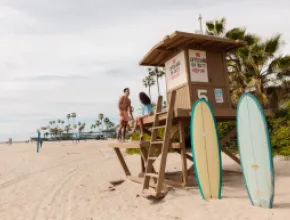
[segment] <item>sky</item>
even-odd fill
[[[147,73],[147,67],[142,67],[137,64],[148,51],[166,35],[176,31],[194,32],[199,28],[198,15],[202,13],[203,21],[226,18],[226,28],[245,27],[251,33],[255,33],[264,38],[268,38],[281,32],[284,43],[281,54],[290,53],[290,32],[289,25],[290,15],[289,11],[290,5],[289,0],[254,0],[235,1],[225,0],[205,0],[201,1],[191,0],[148,0],[144,1],[134,0],[104,0],[0,0],[0,141],[5,140],[11,137],[15,140],[26,140],[30,137],[36,135],[37,128],[48,125],[49,121],[59,119],[66,120],[67,113],[76,112],[77,116],[76,122],[86,122],[87,128],[97,120],[98,113],[103,113],[113,121],[117,123],[117,102],[125,87],[130,87],[132,104],[136,109],[140,106],[137,94],[141,91],[149,92],[142,84],[142,79]],[[161,93],[165,96],[165,82],[163,78],[160,84]],[[152,90],[152,100],[157,101],[157,86]]]

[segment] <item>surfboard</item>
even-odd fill
[[[199,99],[193,105],[190,124],[190,128],[191,146],[193,158],[195,174],[197,181],[200,193],[203,199],[207,200],[212,199],[221,199],[222,177],[222,172],[221,151],[217,127],[213,111],[209,103],[204,99]]]
[[[237,130],[238,144],[242,169],[244,180],[250,201],[254,206],[258,206],[266,208],[272,208],[274,195],[274,170],[271,145],[266,120],[261,106],[256,98],[252,94],[244,93],[238,102],[237,113]]]

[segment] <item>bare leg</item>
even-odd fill
[[[120,138],[120,134],[123,128],[124,121],[122,120],[120,120],[119,123],[119,127],[117,133],[117,140],[118,140],[122,139]]]
[[[140,118],[139,122],[140,126],[140,136],[143,141],[144,132],[143,119],[144,118]]]
[[[123,135],[122,141],[125,141],[126,133],[126,128],[128,123],[129,122],[125,121],[123,123],[123,132],[122,137]]]
[[[134,129],[133,127],[132,133],[135,133],[136,130],[138,125],[140,125],[141,127],[142,120],[144,116],[142,117],[137,117],[134,124]]]
[[[132,132],[133,133],[135,133],[136,130],[139,122],[139,118],[138,116],[135,120],[134,126]]]

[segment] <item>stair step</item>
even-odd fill
[[[158,145],[163,144],[164,141],[162,140],[155,140],[157,141],[152,141],[150,142],[152,146],[153,145]]]
[[[165,114],[168,112],[159,112],[157,113],[156,114],[156,115]]]
[[[158,174],[156,173],[145,173],[145,176],[148,177],[158,178]]]
[[[151,128],[153,129],[157,129],[164,128],[167,126],[165,125],[161,126],[157,126]]]
[[[159,158],[157,157],[148,157],[148,160],[157,160]]]

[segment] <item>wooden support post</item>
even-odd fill
[[[142,156],[143,153],[140,147],[140,151],[141,159],[140,157],[141,161],[141,176],[145,171],[145,167],[144,160]],[[140,142],[144,141],[143,140],[144,131],[144,127],[142,122],[140,122]]]
[[[139,175],[143,175],[143,174],[145,171],[145,165],[144,158],[142,156],[142,152],[140,148],[140,152],[141,158],[140,156],[141,162],[141,174]]]
[[[124,171],[126,175],[127,176],[131,176],[131,174],[128,167],[127,166],[122,154],[119,148],[114,148],[115,151],[121,164]]]
[[[236,128],[233,128],[226,136],[221,139],[220,144],[223,148],[223,145],[225,145],[229,139],[236,135]]]
[[[183,122],[180,120],[179,119],[178,126],[179,130],[180,146],[181,153],[182,171],[182,182],[183,186],[187,186],[188,182],[187,167],[186,152],[185,143],[184,126]]]
[[[177,132],[179,131],[179,127],[177,126],[173,126],[173,130],[172,130],[170,135],[170,139],[172,139]]]

